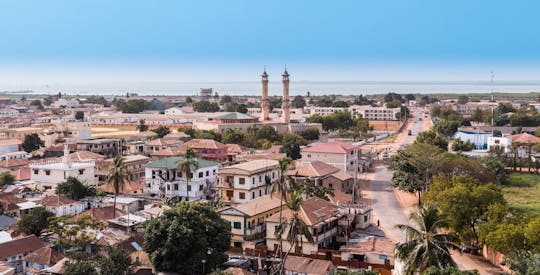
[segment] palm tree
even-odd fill
[[[109,169],[108,174],[106,179],[106,183],[112,185],[114,189],[114,199],[113,218],[115,217],[116,211],[116,199],[118,194],[123,190],[125,183],[133,177],[132,173],[126,170],[124,166],[124,162],[125,158],[121,155],[117,155],[113,160],[113,166]]]
[[[433,206],[427,206],[425,207],[419,207],[418,212],[412,212],[408,218],[418,227],[400,224],[395,226],[404,231],[407,236],[407,242],[396,245],[396,257],[404,263],[405,270],[405,274],[413,274],[416,272],[422,272],[430,266],[435,266],[441,269],[451,266],[456,266],[448,249],[460,249],[452,241],[456,239],[449,233],[439,233],[444,226],[444,222],[439,215],[439,210]]]
[[[272,187],[272,194],[277,192],[280,196],[280,203],[279,220],[280,224],[278,226],[278,231],[283,229],[282,215],[283,207],[283,202],[287,200],[287,191],[289,188],[285,175],[289,165],[292,163],[292,158],[285,157],[278,159],[279,167],[278,166],[279,172],[279,180],[274,183]],[[283,256],[282,251],[282,241],[281,234],[277,235],[280,242],[280,259]]]
[[[192,171],[196,171],[199,167],[199,163],[197,159],[195,158],[196,156],[195,152],[190,148],[188,148],[185,153],[184,158],[177,163],[177,168],[176,168],[179,173],[183,173],[185,175],[186,181],[187,201],[189,201],[189,182],[190,180],[193,176]]]

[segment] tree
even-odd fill
[[[80,259],[82,260],[77,260],[73,261],[71,260],[66,262],[65,265],[64,275],[96,275],[100,274],[97,271],[94,263],[90,261]]]
[[[332,104],[332,107],[336,107],[345,108],[349,107],[350,105],[348,102],[340,100],[336,101],[335,100]]]
[[[469,97],[465,95],[462,95],[458,97],[457,103],[460,104],[465,104],[469,101]]]
[[[461,121],[457,121],[439,120],[434,125],[434,130],[439,134],[444,137],[449,137],[454,136],[454,135],[457,131],[461,123]]]
[[[286,154],[287,156],[288,157],[294,160],[299,159],[302,157],[300,151],[300,146],[306,144],[306,142],[301,136],[294,134],[289,133],[285,133],[284,135],[283,133],[281,152]]]
[[[222,138],[222,142],[226,144],[242,144],[244,143],[245,135],[244,131],[243,131],[239,129],[228,129],[223,133]]]
[[[211,139],[219,142],[222,141],[222,134],[213,130],[203,130],[201,131],[197,131],[195,137],[199,139]]]
[[[459,270],[458,268],[454,267],[450,267],[442,269],[440,269],[436,266],[432,266],[428,268],[421,274],[424,275],[479,275],[479,272],[475,270]]]
[[[162,138],[167,135],[171,132],[169,128],[164,126],[159,126],[158,128],[151,130],[157,134],[158,138]]]
[[[151,103],[143,99],[130,99],[126,101],[122,99],[115,101],[116,108],[123,113],[140,113],[144,111],[145,110],[151,109]]]
[[[193,173],[191,173],[199,168],[199,163],[197,159],[195,158],[196,156],[194,151],[190,148],[188,148],[185,153],[184,158],[177,163],[177,170],[180,175],[184,174],[186,179],[187,193],[187,200],[189,200],[189,193],[190,187],[189,182],[192,177],[193,177]]]
[[[86,185],[81,182],[76,178],[70,176],[64,181],[58,184],[56,188],[55,193],[65,195],[73,200],[79,200],[84,197],[89,196],[93,196],[97,194],[95,187]]]
[[[399,103],[404,102],[404,100],[400,94],[394,93],[388,93],[388,94],[384,96],[384,102],[398,101],[401,102]]]
[[[30,106],[34,106],[35,107],[40,111],[41,111],[45,110],[44,106],[43,106],[41,101],[36,99],[37,100],[34,100],[30,102]]]
[[[278,159],[279,167],[278,165],[279,175],[279,180],[275,182],[272,186],[272,195],[275,193],[279,194],[280,200],[279,221],[282,222],[283,202],[287,200],[287,192],[292,189],[289,180],[286,176],[286,172],[293,161],[290,157],[287,157]],[[283,258],[283,253],[282,238],[280,233],[277,237],[279,241],[279,248],[280,258]]]
[[[419,133],[416,138],[415,143],[421,143],[433,145],[438,147],[446,151],[448,150],[448,143],[445,139],[440,136],[435,132],[431,130],[427,131],[424,131]]]
[[[44,146],[44,143],[36,133],[26,135],[22,144],[23,149],[28,153],[32,152]]]
[[[465,142],[460,139],[460,138],[456,138],[452,144],[452,150],[455,151],[469,151],[473,150],[473,145],[471,142],[467,141]]]
[[[483,122],[485,119],[485,115],[484,113],[480,108],[476,108],[472,114],[471,115],[470,120],[474,122]]]
[[[295,183],[295,187],[294,189],[301,194],[309,198],[310,197],[317,197],[328,201],[329,200],[328,196],[334,196],[334,193],[333,188],[315,184],[315,183],[312,179],[306,178],[303,182],[297,183]]]
[[[395,256],[404,263],[405,271],[406,274],[412,274],[425,271],[429,266],[435,266],[441,269],[449,267],[455,267],[456,265],[452,258],[449,249],[459,249],[454,243],[454,237],[449,233],[440,233],[445,221],[441,217],[437,208],[433,206],[428,206],[424,208],[419,208],[417,212],[412,212],[409,217],[410,220],[416,227],[400,224],[395,227],[405,231],[407,237],[407,241],[396,246]]]
[[[189,104],[193,102],[193,99],[190,97],[186,97],[185,102],[185,103]]]
[[[138,131],[143,132],[148,131],[149,126],[145,124],[145,120],[140,118],[139,123],[136,128]]]
[[[100,274],[104,275],[108,274],[115,275],[128,275],[133,274],[134,263],[131,260],[129,253],[117,246],[106,246],[104,249],[104,255],[100,255],[97,260],[97,264]]]
[[[131,180],[133,176],[131,172],[127,170],[124,164],[125,158],[118,154],[113,160],[113,166],[109,169],[108,174],[106,180],[106,184],[112,185],[114,190],[113,217],[114,218],[116,214],[116,199],[118,195],[123,189],[127,181]]]
[[[15,181],[15,177],[10,173],[8,172],[4,172],[0,174],[0,189],[7,185],[13,185]]]
[[[221,97],[220,104],[223,105],[227,104],[228,103],[232,103],[233,101],[231,96],[229,95],[225,95]]]
[[[102,96],[89,96],[91,97],[87,97],[84,101],[84,103],[93,104],[99,104],[104,106],[105,107],[109,107],[109,102]]]
[[[148,254],[154,268],[161,272],[180,272],[184,274],[202,274],[202,260],[206,261],[205,266],[206,270],[212,270],[228,258],[224,253],[230,248],[231,230],[230,223],[222,219],[211,205],[198,202],[181,202],[176,207],[166,211],[159,217],[148,221],[145,232],[143,249]]]
[[[298,95],[296,96],[295,96],[292,102],[292,106],[295,108],[304,108],[306,105],[305,99],[302,96]]]
[[[315,140],[319,139],[320,134],[318,129],[316,128],[309,128],[304,131],[300,133],[300,136],[306,140]]]
[[[523,275],[540,275],[540,253],[533,253],[529,251],[525,251],[519,258],[508,258],[509,266],[510,264],[510,269],[518,274]]]
[[[220,108],[218,104],[214,102],[210,102],[206,100],[201,100],[201,101],[193,103],[193,110],[196,112],[216,112],[220,111]]]
[[[84,120],[84,112],[82,111],[77,111],[75,114],[75,119],[80,121]]]
[[[427,196],[429,202],[438,206],[441,211],[448,219],[448,225],[461,241],[474,248],[478,248],[480,242],[479,225],[482,223],[490,205],[497,204],[505,204],[502,192],[493,184],[482,184],[477,180],[468,175],[461,175],[449,178],[441,176],[435,177]]]
[[[21,218],[18,222],[17,225],[20,231],[28,235],[35,234],[33,235],[39,236],[43,230],[47,228],[49,224],[48,219],[54,216],[54,213],[48,211],[43,207],[32,208],[27,214],[23,214]]]

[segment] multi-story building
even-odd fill
[[[325,249],[335,249],[337,245],[337,239],[340,231],[339,227],[347,224],[348,217],[340,207],[317,197],[312,197],[303,201],[300,211],[301,215],[299,215],[308,228],[313,238],[313,243],[303,236],[298,235],[297,247],[293,248],[293,252],[299,254],[316,254],[319,248]],[[293,216],[291,210],[287,208],[282,211],[282,221],[279,220],[279,215],[272,215],[266,221],[266,242],[267,246],[270,251],[278,251],[280,242],[276,235],[276,230],[281,222],[285,223],[285,229],[281,237],[282,240],[287,240],[288,232],[288,224]],[[287,241],[283,241],[282,251],[289,251],[291,244]]]
[[[123,166],[125,170],[130,172],[132,176],[130,180],[138,183],[142,183],[145,178],[145,169],[144,165],[150,160],[150,158],[142,155],[129,155],[124,157]],[[96,174],[100,183],[105,181],[109,171],[113,164],[113,159],[107,159],[100,161],[96,162],[97,170]]]
[[[147,154],[152,154],[157,151],[169,148],[180,148],[180,147],[184,142],[178,139],[160,138],[161,139],[156,139],[148,141],[144,144],[144,149]]]
[[[26,135],[34,134],[39,134],[43,132],[43,128],[33,127],[19,127],[17,128],[8,128],[0,129],[0,140],[9,139],[17,139],[23,141]]]
[[[266,226],[265,219],[269,218],[272,214],[278,213],[281,201],[277,196],[266,195],[247,202],[227,207],[220,210],[218,212],[222,218],[230,222],[232,235],[231,240],[231,247],[242,247],[244,241],[252,241],[258,239],[264,238],[266,233]]]
[[[393,108],[381,107],[374,107],[366,105],[367,106],[358,106],[358,108],[350,108],[350,110],[353,115],[360,114],[364,118],[371,120],[377,120],[388,121],[397,120],[401,119],[396,115],[402,111],[400,107]]]
[[[145,181],[144,192],[159,195],[165,197],[178,197],[182,200],[193,201],[212,198],[213,190],[219,168],[219,163],[199,158],[194,158],[198,163],[198,167],[192,171],[192,177],[188,180],[185,173],[177,171],[178,164],[183,161],[184,157],[168,157],[151,162],[145,165]]]
[[[271,186],[279,177],[279,164],[277,160],[263,159],[258,160],[254,160],[226,167],[220,169],[217,187],[217,191],[223,203],[227,204],[244,203],[254,199],[271,193]]]
[[[118,139],[95,139],[91,140],[82,140],[77,142],[77,150],[81,151],[88,151],[106,156],[111,156],[115,155],[119,153],[119,148],[121,148],[121,141]]]
[[[0,109],[0,118],[9,118],[18,117],[19,115],[19,111],[12,109]]]
[[[321,161],[312,161],[314,162],[305,163],[289,173],[290,176],[297,181],[302,182],[307,179],[311,180],[315,185],[328,187],[335,191],[339,191],[344,193],[351,194],[353,189],[353,177],[350,175],[341,171],[340,169]]]
[[[340,169],[345,172],[354,171],[358,166],[360,158],[360,151],[357,146],[339,141],[331,141],[333,142],[320,143],[313,146],[307,147],[301,149],[302,158],[301,160],[302,164],[318,161],[324,162]]]
[[[226,161],[228,157],[227,148],[225,145],[217,141],[209,139],[193,139],[181,145],[180,152],[184,152],[188,149],[192,149],[196,154],[198,156],[205,159],[216,161]]]
[[[0,140],[0,156],[3,156],[11,153],[18,152],[20,147],[22,143],[21,140],[17,139],[2,139],[4,140]]]

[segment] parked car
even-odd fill
[[[411,136],[412,136],[412,131],[410,130],[408,130],[408,135]]]

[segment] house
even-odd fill
[[[15,177],[15,181],[19,182],[22,181],[26,181],[31,179],[31,170],[29,166],[25,166],[27,167],[23,167],[14,171],[10,171],[10,174],[14,176]]]
[[[70,159],[73,161],[96,161],[103,160],[106,158],[103,155],[95,153],[88,151],[77,151],[70,154],[69,155]]]
[[[479,129],[481,128],[463,127],[459,127],[453,138],[458,138],[465,142],[469,141],[473,144],[475,149],[488,149],[488,138],[493,136],[492,131],[484,130]]]
[[[120,139],[93,139],[91,140],[85,140],[77,141],[77,151],[88,151],[110,157],[119,153],[120,149]]]
[[[8,159],[1,161],[0,162],[0,168],[8,169],[9,170],[14,171],[28,166],[30,162],[28,159],[23,159],[18,158],[14,159]]]
[[[6,215],[0,215],[0,231],[9,228],[15,224],[16,222],[17,221],[13,218]]]
[[[113,206],[115,201],[116,201],[116,208],[126,213],[133,213],[142,209],[143,209],[143,203],[142,199],[131,197],[116,197],[116,199],[112,197],[109,197],[104,201],[105,205],[109,206]]]
[[[184,142],[178,139],[163,138],[159,138],[159,139],[150,140],[145,143],[145,152],[148,154],[152,154],[157,151],[169,148],[180,148],[180,147]]]
[[[294,170],[289,172],[289,176],[297,181],[302,182],[306,180],[311,180],[315,185],[328,187],[335,191],[339,191],[344,193],[351,194],[353,187],[353,177],[350,175],[333,166],[321,161],[312,161],[314,162],[304,163]]]
[[[106,207],[92,208],[91,208],[72,218],[72,220],[77,220],[83,218],[84,216],[88,216],[99,223],[106,224],[108,220],[113,219],[114,216],[122,216],[128,213],[117,208],[115,210],[116,213],[113,213],[113,206],[104,206]]]
[[[72,162],[69,157],[65,157],[61,160],[49,160],[45,162],[30,163],[31,175],[31,180],[37,183],[40,189],[55,189],[57,184],[64,181],[70,177],[75,177],[80,181],[90,185],[95,185],[95,163],[91,161],[87,162]]]
[[[123,156],[124,159],[123,164],[123,168],[127,171],[131,173],[132,177],[130,180],[141,184],[144,180],[144,176],[145,170],[144,166],[151,158],[141,155],[129,155],[127,156]],[[110,168],[113,166],[113,159],[107,159],[105,160],[96,162],[97,166],[97,174],[99,182],[105,182]]]
[[[156,151],[153,153],[152,154],[152,160],[157,160],[168,157],[180,156],[181,154],[180,149],[178,148],[166,148],[158,151]]]
[[[183,144],[180,149],[183,154],[188,148],[193,150],[196,154],[198,156],[205,159],[216,161],[227,161],[227,147],[223,144],[217,141],[209,139],[193,139]]]
[[[64,196],[59,195],[50,196],[46,197],[41,201],[41,205],[42,205],[49,211],[53,213],[58,217],[65,215],[69,215],[72,216],[77,215],[81,213],[85,210],[85,206],[84,202],[72,200]]]
[[[341,232],[344,232],[343,226],[348,226],[348,219],[347,215],[342,208],[317,197],[312,197],[303,201],[300,211],[300,217],[307,227],[313,238],[313,243],[303,236],[298,236],[299,239],[297,243],[297,247],[292,249],[293,253],[302,254],[316,254],[320,248],[327,249],[337,247],[337,238]],[[267,246],[270,251],[278,251],[280,242],[275,234],[276,230],[281,223],[279,219],[279,215],[272,215],[266,221],[266,242]],[[292,211],[288,208],[283,210],[282,215],[282,220],[286,228],[282,234],[282,239],[286,240],[288,232],[288,224],[293,215]],[[291,244],[287,241],[283,241],[283,251],[289,251]]]
[[[142,194],[143,192],[144,184],[138,182],[132,181],[126,181],[122,189],[119,193],[120,194]],[[115,192],[113,185],[105,183],[106,184],[99,185],[98,188],[105,193],[114,194]]]
[[[67,99],[61,98],[51,104],[52,107],[57,108],[78,108],[80,105],[79,101],[76,99]]]
[[[147,220],[147,218],[137,215],[128,213],[126,215],[118,217],[111,219],[108,221],[109,225],[109,227],[113,228],[117,228],[127,232],[139,232],[139,228],[144,230],[144,225]]]
[[[279,177],[279,163],[275,160],[266,160],[254,160],[226,167],[220,169],[216,188],[222,202],[226,204],[243,203],[251,200],[271,193],[271,186]]]
[[[252,241],[258,239],[264,239],[266,232],[266,227],[265,220],[273,214],[279,212],[281,201],[278,197],[274,197],[270,195],[267,195],[254,199],[244,203],[226,207],[218,211],[221,217],[231,223],[231,247],[242,247],[243,241]]]
[[[247,154],[250,152],[250,149],[246,147],[242,146],[238,144],[226,144],[228,156],[228,161],[234,161],[238,155]]]
[[[333,166],[345,172],[353,171],[358,165],[360,158],[360,151],[357,146],[339,141],[330,141],[332,142],[320,143],[313,146],[302,148],[301,151],[302,156],[301,163],[303,164],[318,161],[324,162]]]
[[[19,139],[13,138],[9,139],[4,139],[0,140],[0,156],[3,156],[7,154],[19,151],[21,149],[19,149],[22,143],[23,142]]]
[[[17,270],[17,272],[22,272],[24,267],[23,264],[23,258],[27,255],[41,248],[46,247],[46,244],[34,235],[30,235],[28,236],[22,237],[6,242],[0,244],[0,261],[4,261],[9,263],[9,265]]]
[[[169,157],[154,161],[145,165],[145,182],[144,193],[157,194],[166,197],[178,197],[183,200],[192,201],[211,198],[213,195],[213,189],[219,169],[219,163],[205,159],[197,158],[192,159],[198,163],[198,167],[193,167],[189,182],[184,173],[177,170],[178,165],[185,159],[182,157]]]
[[[358,261],[359,263],[385,265],[394,265],[394,250],[396,243],[386,238],[374,236],[372,236],[358,240],[352,240],[340,248],[341,258],[344,261]]]
[[[50,247],[43,247],[38,249],[23,257],[23,264],[26,274],[41,274],[40,271],[44,269],[48,268],[54,265],[58,262],[64,259],[64,255],[56,250]]]
[[[15,152],[7,153],[1,156],[0,155],[0,160],[17,159],[28,159],[32,156],[26,152],[24,151],[17,151]]]
[[[331,261],[327,260],[315,259],[304,257],[294,256],[290,255],[285,259],[284,270],[286,275],[329,275],[334,274],[336,267]]]

